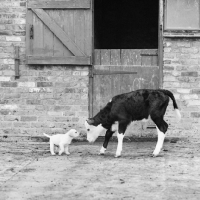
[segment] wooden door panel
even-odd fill
[[[93,116],[114,96],[118,94],[124,93],[139,89],[154,89],[158,88],[159,84],[159,69],[157,59],[157,49],[147,50],[148,49],[136,50],[133,49],[129,50],[110,50],[95,50],[95,64],[93,68]]]
[[[121,52],[121,64],[124,65],[137,65],[139,64],[140,66],[141,62],[141,50],[137,49],[122,49]]]
[[[139,67],[141,66],[135,67],[136,66],[126,67],[120,66],[117,70],[121,69],[122,70],[124,74],[120,74],[119,70],[119,74],[103,75],[98,75],[98,73],[102,73],[102,71],[98,69],[99,70],[95,70],[95,74],[93,78],[94,80],[93,102],[93,111],[94,109],[93,115],[94,115],[104,106],[105,106],[108,101],[115,95],[139,89],[154,89],[158,88],[159,80],[159,70],[158,66],[146,67]],[[103,71],[104,73],[108,72],[112,73],[113,65],[109,70]],[[130,72],[134,72],[137,74],[130,74]],[[127,71],[127,74],[124,73]]]
[[[58,64],[91,65],[92,45],[92,11],[91,0],[79,0],[59,1],[49,0],[51,1],[43,0],[42,1],[36,0],[28,0],[27,23],[26,34],[27,42],[27,64],[37,64],[41,62],[40,64]],[[32,32],[33,37],[31,37],[30,31],[32,26]],[[67,59],[65,59],[69,57],[69,63]],[[74,57],[73,59],[70,57]]]
[[[52,50],[53,52],[53,56],[60,57],[65,56],[63,55],[69,56],[73,56],[73,53],[67,48],[66,47],[58,37],[50,31],[53,35],[53,46]],[[67,11],[61,10],[57,10],[56,12],[53,10],[46,10],[44,11],[48,13],[48,14],[55,22],[59,22],[59,26],[63,29],[64,32],[66,32],[64,29],[64,23],[63,19],[68,16],[67,15],[67,13],[70,11],[65,12]],[[71,35],[68,36],[71,38]]]
[[[33,35],[33,39],[31,39],[35,42],[32,43],[32,51],[33,55],[38,56],[44,53],[43,43],[44,35],[43,28],[44,26],[40,19],[33,13],[33,19],[32,26],[34,27],[33,30],[34,34]]]

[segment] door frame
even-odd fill
[[[158,16],[158,57],[159,75],[159,87],[160,89],[163,88],[163,31],[164,5],[164,0],[157,0],[159,1]],[[93,93],[94,81],[93,77],[94,73],[94,35],[94,1],[96,0],[91,0],[92,18],[92,64],[89,68],[89,81],[88,94],[89,101],[88,103],[89,117],[93,117]]]
[[[94,92],[93,88],[94,86],[93,79],[94,63],[94,1],[96,0],[91,0],[92,17],[92,53],[91,58],[92,56],[91,60],[92,64],[93,65],[89,66],[89,81],[88,94],[89,92],[88,97],[88,105],[89,117],[92,117],[93,113],[93,90]]]
[[[162,89],[163,87],[163,26],[164,10],[164,0],[159,0],[159,9],[158,13],[159,11],[158,20],[159,20],[158,23],[158,58],[159,74],[159,88]]]

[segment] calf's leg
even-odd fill
[[[120,157],[121,155],[123,143],[124,134],[120,133],[122,134],[118,133],[117,134],[118,142],[117,149],[115,157]]]
[[[108,145],[109,141],[112,136],[114,132],[110,130],[107,130],[106,133],[103,145],[100,150],[100,155],[104,155]]]
[[[153,153],[154,158],[155,157],[159,155],[161,149],[162,149],[165,137],[165,134],[168,128],[168,124],[162,119],[158,120],[156,120],[156,127],[158,135],[158,138],[157,143],[155,149]]]
[[[121,155],[123,143],[124,134],[126,130],[127,126],[130,122],[128,121],[120,121],[119,124],[119,129],[117,134],[118,142],[116,153],[115,157],[120,157]]]

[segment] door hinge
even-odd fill
[[[30,25],[30,39],[34,39],[34,30],[33,25]]]

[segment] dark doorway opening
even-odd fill
[[[159,5],[159,0],[98,0],[94,0],[94,48],[97,49],[158,49],[158,27]]]

